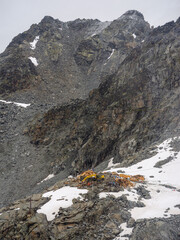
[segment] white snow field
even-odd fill
[[[175,206],[180,204],[180,192],[178,191],[180,188],[179,174],[180,170],[180,152],[175,152],[170,146],[172,140],[180,139],[179,137],[172,139],[168,139],[159,145],[157,147],[157,154],[149,159],[146,159],[138,163],[126,168],[116,168],[113,163],[111,158],[108,166],[114,166],[107,172],[112,172],[123,171],[129,175],[137,175],[139,174],[144,176],[146,181],[143,185],[150,193],[152,199],[144,199],[140,200],[145,204],[145,207],[137,208],[130,209],[131,217],[135,219],[135,220],[139,219],[150,218],[166,218],[172,215],[180,214],[180,209]],[[98,196],[101,198],[105,197],[109,195],[113,195],[116,197],[122,196],[124,194],[127,196],[128,200],[134,201],[138,201],[139,196],[135,189],[126,189],[122,192],[114,193],[102,193]],[[128,237],[124,237],[122,236],[128,233],[130,235],[133,229],[128,229],[124,223],[120,226],[123,230],[119,236],[114,239],[117,240],[128,240]],[[169,159],[169,160],[166,164],[165,161],[161,167],[155,167],[155,164],[158,162]],[[135,186],[142,185],[142,184],[139,183]]]
[[[63,208],[67,208],[71,206],[72,204],[72,200],[75,198],[80,198],[81,201],[84,198],[79,194],[84,194],[88,192],[88,190],[84,189],[79,189],[75,187],[65,186],[55,191],[51,191],[44,194],[43,193],[43,197],[51,197],[50,201],[49,201],[40,208],[37,212],[39,213],[43,213],[47,216],[47,220],[50,221],[52,221],[55,217],[55,216],[58,212],[60,207]]]
[[[157,150],[156,154],[152,157],[144,160],[138,163],[126,168],[117,168],[117,164],[113,164],[113,158],[110,159],[108,166],[111,170],[106,170],[106,172],[111,172],[124,171],[125,174],[132,175],[137,175],[139,174],[145,177],[145,183],[135,183],[135,188],[142,185],[150,192],[151,198],[147,199],[142,198],[140,201],[144,203],[145,206],[140,208],[136,207],[129,210],[131,217],[135,219],[154,218],[166,218],[172,215],[180,214],[180,209],[175,206],[180,204],[180,191],[178,191],[180,188],[179,176],[180,166],[180,152],[176,152],[170,147],[172,140],[176,140],[180,139],[180,138],[175,138],[173,139],[168,139],[159,145],[157,146]],[[66,186],[54,191],[50,191],[44,194],[43,193],[43,197],[50,197],[51,199],[36,212],[46,214],[48,221],[52,221],[55,217],[58,212],[60,207],[65,208],[69,208],[72,204],[72,199],[77,198],[84,199],[81,195],[86,193],[89,191],[85,189],[79,189],[75,187]],[[109,195],[113,195],[117,198],[125,194],[128,200],[134,201],[138,201],[140,196],[138,194],[134,187],[118,192],[101,192],[99,195],[100,198],[104,198]],[[134,228],[128,228],[126,223],[122,223],[120,227],[122,231],[119,236],[114,239],[117,240],[128,240],[129,238],[126,234],[131,234]],[[158,168],[156,164],[160,161],[160,165]]]

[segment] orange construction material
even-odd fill
[[[131,181],[136,182],[141,182],[145,180],[145,178],[141,175],[133,175],[135,176],[131,176],[130,179]]]
[[[81,184],[88,184],[89,187],[89,183],[88,182],[92,180],[96,181],[100,179],[105,179],[105,181],[109,181],[107,177],[111,175],[117,184],[118,183],[121,186],[125,188],[128,187],[132,187],[134,186],[133,182],[142,182],[146,179],[141,175],[135,175],[119,174],[116,172],[114,172],[110,173],[110,175],[106,174],[102,175],[102,173],[97,174],[92,170],[88,170],[82,173],[83,174],[78,175],[75,181],[78,181],[80,185]],[[100,182],[97,182],[97,184],[100,184]]]
[[[145,178],[141,175],[133,175],[119,174],[120,177],[123,178],[129,179],[130,181],[135,182],[141,182],[145,180]]]
[[[96,174],[93,172],[95,171],[89,170],[86,171],[76,177],[79,179],[83,177],[84,178],[90,175]]]
[[[125,188],[129,187],[133,187],[134,185],[131,181],[126,178],[120,178],[118,179],[117,177],[116,182],[120,184],[119,185]]]

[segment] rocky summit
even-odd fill
[[[163,173],[170,171],[165,168],[170,164],[178,168],[180,147],[180,20],[173,21],[156,28],[151,27],[140,12],[131,9],[113,22],[102,22],[96,19],[78,19],[66,23],[46,15],[39,24],[33,24],[30,29],[16,36],[0,56],[0,208],[0,239],[48,239],[52,240],[59,239],[100,239],[175,240],[180,238],[180,232],[179,225],[180,221],[179,204],[176,202],[176,211],[170,215],[164,216],[136,219],[132,217],[132,208],[141,208],[147,204],[140,199],[153,198],[153,194],[148,194],[149,184],[155,184],[150,180],[155,177],[151,171],[144,182],[132,187],[128,195],[135,191],[140,195],[138,199],[128,199],[126,193],[114,198],[111,194],[104,198],[100,197],[102,192],[123,192],[124,186],[116,184],[116,179],[109,177],[109,182],[96,180],[96,175],[92,174],[96,181],[86,183],[83,189],[80,182],[76,183],[76,176],[89,168],[101,173],[113,166],[117,166],[121,169],[131,167],[145,159],[152,159],[157,153],[157,145],[165,141],[169,141],[166,147],[159,147],[158,151],[163,150],[166,154],[157,161],[151,167]],[[48,219],[48,214],[40,210],[52,197],[46,193],[60,191],[66,187],[72,191],[72,204],[60,207],[53,214],[53,219]],[[163,192],[164,188],[174,190],[178,197],[180,186],[168,180],[155,190]],[[140,164],[132,175],[144,173]],[[83,192],[73,195],[74,188]],[[64,199],[63,194],[55,202],[60,202]],[[173,150],[173,154],[168,153]]]

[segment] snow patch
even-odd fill
[[[135,220],[140,219],[146,218],[165,217],[170,217],[171,215],[180,214],[180,209],[174,206],[179,205],[180,201],[180,192],[175,188],[179,189],[180,187],[179,179],[180,163],[180,152],[174,152],[170,146],[173,139],[171,138],[164,141],[164,142],[157,146],[157,151],[156,155],[148,159],[142,161],[127,168],[113,168],[106,172],[110,172],[122,170],[128,175],[135,174],[140,174],[144,176],[147,182],[145,186],[150,193],[152,199],[144,199],[140,200],[145,204],[145,207],[139,208],[134,208],[130,210],[132,216]],[[121,191],[117,193],[100,193],[100,198],[105,197],[109,195],[113,195],[116,197],[122,196],[124,194],[127,196],[128,200],[137,201],[139,196],[134,188],[132,192],[125,189],[123,192]],[[163,165],[159,168],[155,167],[155,164],[166,159],[170,158],[169,162]],[[165,187],[168,185],[172,187],[169,188]],[[174,139],[180,139],[180,137]]]
[[[106,61],[107,61],[111,58],[114,53],[115,49],[112,49],[112,51],[110,55],[107,59]],[[108,64],[106,63],[108,62],[104,63],[104,65]]]
[[[109,60],[112,56],[115,50],[116,49],[112,49],[112,51],[110,55],[107,60]]]
[[[143,207],[136,207],[128,211],[131,213],[131,217],[135,219],[135,220],[149,218],[164,218],[171,217],[171,215],[175,215],[180,214],[180,209],[176,206],[180,204],[180,193],[178,190],[180,187],[179,179],[180,163],[180,152],[174,152],[170,145],[173,140],[179,140],[180,137],[173,138],[175,139],[170,138],[166,140],[157,146],[157,153],[153,157],[144,160],[127,168],[113,168],[109,171],[114,171],[123,170],[126,174],[130,175],[136,174],[140,174],[144,176],[146,181],[148,181],[143,184],[137,182],[136,186],[144,186],[150,194],[151,198],[147,199],[142,198],[140,201],[146,205]],[[99,194],[99,197],[102,198],[112,195],[117,198],[125,194],[128,200],[137,202],[139,198],[136,189],[131,188],[130,190],[125,189],[124,191],[116,192],[103,192]],[[126,222],[119,226],[124,230],[114,240],[127,240],[130,238],[126,234],[131,236],[133,228],[127,228]],[[154,165],[160,161],[167,160],[169,157],[169,161],[158,168]]]
[[[39,36],[36,36],[33,42],[30,42],[30,47],[33,51],[36,47],[36,45],[39,39]]]
[[[74,176],[70,175],[69,174],[68,179],[73,179],[73,177]]]
[[[107,168],[115,167],[115,166],[119,164],[119,163],[114,164],[113,161],[114,158],[111,158],[109,161]]]
[[[151,199],[145,199],[141,200],[145,205],[145,207],[141,208],[134,208],[130,211],[132,216],[135,220],[139,219],[148,218],[170,217],[172,213],[172,215],[180,214],[180,209],[176,207],[174,207],[180,203],[180,192],[176,191],[177,190],[167,188],[163,186],[152,185],[148,185],[148,186],[147,190],[150,191]],[[170,209],[167,211],[165,210]]]
[[[46,181],[54,177],[56,175],[52,174],[49,174],[46,178],[41,181],[42,182],[37,183],[38,185],[45,181]]]
[[[14,104],[20,107],[26,108],[32,104],[19,103],[10,101],[0,100],[0,102],[2,102],[6,104]]]
[[[180,169],[180,152],[176,153],[171,149],[170,144],[172,140],[173,139],[167,139],[157,147],[157,154],[154,156],[148,159],[146,159],[142,161],[127,168],[112,168],[107,172],[120,171],[124,171],[124,173],[130,175],[139,174],[144,176],[146,180],[150,183],[157,184],[161,183],[162,184],[167,184],[175,187],[180,188],[180,184],[179,179],[178,172]],[[171,156],[172,160],[164,165],[160,168],[154,167],[156,163],[160,161],[165,160]]]
[[[15,208],[17,209],[13,209],[17,211],[21,209],[19,208]]]
[[[84,189],[79,189],[75,187],[65,186],[67,187],[63,187],[55,191],[51,191],[44,194],[43,193],[43,197],[51,197],[50,201],[45,204],[36,212],[41,213],[42,213],[46,215],[48,221],[52,221],[55,217],[55,216],[58,212],[60,207],[63,208],[67,208],[71,206],[73,204],[72,201],[75,198],[80,198],[80,200],[83,200],[83,197],[79,194],[84,194],[88,192],[88,190]]]
[[[127,199],[130,201],[137,201],[139,196],[137,195],[137,191],[133,189],[133,191],[130,191],[126,189],[123,190],[125,191],[113,192],[101,192],[99,195],[100,200],[102,198],[106,198],[107,196],[111,196],[111,195],[115,197],[116,198],[123,196],[121,195],[126,195]]]
[[[122,237],[126,235],[131,235],[132,233],[133,228],[127,228],[127,223],[122,223],[120,226],[123,231],[122,231],[118,237],[114,238],[114,240],[129,240],[129,237]]]
[[[34,65],[37,66],[38,66],[38,63],[36,58],[34,57],[29,57],[29,58]]]

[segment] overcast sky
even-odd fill
[[[6,46],[9,44],[13,37],[22,32],[28,29],[34,23],[40,22],[43,17],[47,15],[57,18],[62,21],[66,21],[73,20],[79,18],[87,18],[98,19],[102,21],[110,21],[115,19],[119,17],[128,10],[137,10],[141,12],[144,16],[146,21],[147,21],[152,25],[157,26],[162,25],[169,21],[173,20],[177,20],[180,15],[180,0],[0,0],[0,52],[4,51]]]

